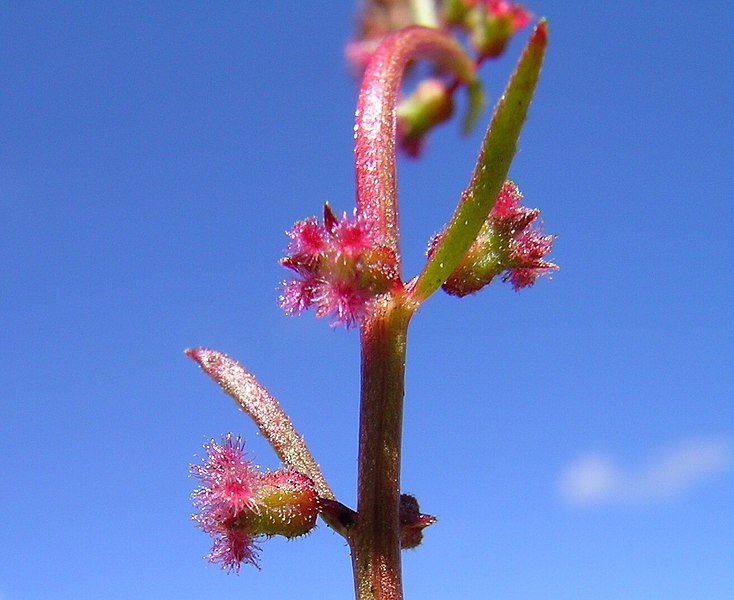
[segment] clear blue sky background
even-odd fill
[[[4,600],[69,599],[350,598],[352,586],[348,550],[324,525],[304,541],[263,543],[262,568],[231,577],[201,560],[210,543],[191,523],[187,467],[205,440],[231,430],[244,435],[259,465],[278,466],[254,427],[181,351],[192,344],[214,347],[240,359],[284,404],[342,501],[354,504],[358,376],[357,333],[331,329],[311,315],[289,320],[276,306],[276,288],[284,273],[277,263],[293,220],[317,213],[326,199],[339,211],[353,208],[352,125],[356,88],[345,69],[341,50],[351,33],[352,5],[303,2],[0,2],[0,454],[4,464],[0,495],[0,598]],[[734,597],[734,351],[732,288],[734,94],[731,25],[734,15],[730,2],[534,2],[528,7],[549,19],[552,43],[512,173],[531,207],[542,207],[546,231],[559,235],[553,256],[562,270],[519,294],[499,284],[464,301],[436,295],[423,307],[410,328],[402,487],[440,518],[419,549],[403,555],[407,598],[501,598],[505,600],[729,600]],[[455,121],[432,137],[423,160],[399,167],[406,273],[416,273],[427,240],[448,218],[473,165],[482,132],[461,139]],[[504,60],[482,71],[494,100],[523,42],[515,40]]]

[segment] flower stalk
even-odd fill
[[[401,549],[418,547],[425,527],[434,523],[436,517],[420,513],[417,499],[400,491],[402,425],[408,324],[419,305],[441,287],[451,295],[473,294],[501,273],[519,290],[557,266],[545,260],[554,238],[530,226],[540,212],[520,206],[521,193],[506,177],[539,75],[547,42],[546,23],[539,21],[495,110],[484,138],[475,169],[449,223],[431,242],[426,263],[419,275],[406,283],[401,275],[395,153],[399,137],[403,148],[413,148],[417,154],[426,132],[452,114],[453,92],[461,86],[468,91],[468,123],[477,113],[483,99],[475,69],[491,52],[472,59],[446,28],[411,26],[387,35],[368,56],[359,95],[355,129],[356,212],[339,218],[326,204],[321,221],[313,217],[300,221],[289,231],[288,255],[280,261],[293,275],[283,284],[280,305],[291,316],[313,307],[317,317],[331,316],[333,325],[359,326],[361,354],[359,445],[356,511],[337,501],[314,458],[275,399],[243,367],[222,353],[204,349],[186,351],[255,422],[284,464],[285,470],[258,475],[244,458],[241,443],[227,438],[223,446],[209,445],[207,463],[191,471],[203,484],[194,496],[200,526],[216,540],[210,559],[238,571],[240,563],[256,564],[257,536],[299,537],[312,529],[317,514],[346,540],[351,550],[356,600],[402,600]],[[503,42],[530,17],[512,3],[486,0],[481,6],[467,0],[454,0],[451,26],[468,26],[475,9],[488,21],[506,19]],[[419,59],[429,59],[436,68],[430,89],[423,88],[399,111],[401,78],[409,64]],[[423,15],[434,3],[414,0],[410,6]]]
[[[451,71],[471,88],[476,87],[477,83],[473,62],[458,43],[444,31],[415,26],[403,29],[387,37],[373,55],[363,78],[357,108],[355,130],[355,163],[358,212],[373,224],[378,240],[397,253],[399,249],[399,234],[395,159],[397,103],[404,69],[409,61],[423,58],[433,60],[439,66]]]

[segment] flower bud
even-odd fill
[[[257,535],[271,536],[276,535],[292,538],[307,534],[315,525],[319,510],[319,499],[312,482],[308,477],[291,470],[280,470],[261,474],[255,496],[257,504],[256,510],[246,512],[239,523]]]
[[[399,505],[400,535],[401,549],[411,549],[417,547],[421,543],[423,536],[422,530],[426,527],[436,522],[436,517],[429,515],[420,513],[419,506],[416,497],[406,494],[401,494]]]
[[[450,118],[453,112],[453,101],[451,92],[443,82],[437,79],[428,79],[419,83],[414,92],[399,104],[397,111],[397,126],[398,142],[400,146],[409,156],[416,157],[420,152],[426,134],[434,127]]]
[[[531,14],[521,6],[504,0],[476,0],[470,1],[464,0],[464,4],[473,5],[472,9],[466,12],[463,19],[463,25],[468,30],[471,43],[481,57],[497,57],[502,54],[510,37],[520,29],[526,26],[531,21]]]

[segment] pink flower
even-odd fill
[[[280,535],[290,538],[306,534],[314,527],[319,510],[319,499],[311,479],[297,472],[286,469],[273,472],[261,473],[246,459],[242,440],[229,434],[223,437],[221,444],[212,441],[205,445],[206,456],[202,464],[190,466],[190,472],[201,484],[193,493],[192,500],[198,511],[193,517],[198,527],[214,539],[211,552],[206,557],[210,562],[219,564],[228,571],[239,572],[242,563],[258,567],[256,537]]]
[[[317,318],[332,315],[334,324],[343,324],[348,328],[361,322],[367,311],[367,305],[372,296],[369,291],[359,286],[356,281],[325,280],[318,285],[314,298],[317,305],[316,314]]]
[[[192,493],[192,501],[199,512],[193,517],[200,528],[214,538],[213,548],[207,559],[211,562],[220,563],[225,570],[238,572],[242,562],[257,566],[257,548],[254,544],[253,535],[245,529],[237,526],[237,517],[244,512],[256,509],[258,504],[255,496],[259,474],[251,463],[245,459],[243,443],[239,437],[234,438],[229,434],[223,437],[222,444],[211,441],[205,445],[206,457],[202,465],[191,465],[190,472],[199,482],[201,486]]]
[[[514,182],[507,181],[503,185],[486,221],[470,249],[443,286],[447,293],[459,296],[475,293],[500,274],[503,281],[509,281],[515,290],[530,286],[540,277],[558,269],[557,265],[544,259],[552,251],[552,244],[555,237],[551,235],[543,235],[539,227],[532,227],[541,212],[537,209],[529,209],[521,205],[522,196]],[[429,250],[430,255],[439,238],[435,238]]]
[[[296,223],[287,234],[290,240],[287,250],[288,254],[280,263],[295,272],[297,276],[284,282],[279,299],[280,306],[289,316],[298,315],[313,305],[318,318],[328,316],[332,318],[332,325],[354,326],[362,321],[373,298],[386,291],[398,281],[396,258],[374,242],[371,225],[365,218],[357,214],[349,219],[345,213],[340,220],[325,204],[323,224],[313,217]]]
[[[255,545],[253,536],[248,531],[230,526],[222,526],[218,528],[207,525],[201,525],[202,529],[214,538],[212,549],[205,559],[212,563],[220,564],[222,568],[228,572],[239,573],[242,564],[248,564],[258,568],[258,555],[259,547]]]
[[[558,268],[556,264],[543,260],[551,251],[555,236],[543,235],[539,227],[531,227],[540,214],[540,210],[521,207],[522,195],[514,183],[508,180],[503,185],[488,220],[495,232],[509,240],[507,247],[507,259],[505,267],[507,271],[503,277],[503,281],[509,280],[515,290],[531,286],[539,276],[545,275]]]

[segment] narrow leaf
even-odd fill
[[[204,372],[216,382],[255,423],[285,466],[305,475],[311,479],[320,497],[334,500],[334,495],[325,480],[322,473],[302,439],[295,430],[290,420],[278,403],[256,379],[238,363],[224,354],[214,350],[200,348],[185,350],[185,354],[198,363]]]
[[[412,297],[418,303],[422,302],[444,283],[470,247],[493,206],[499,191],[506,178],[538,79],[547,43],[547,28],[545,20],[541,20],[533,32],[523,52],[503,94],[495,107],[494,113],[482,144],[478,160],[467,188],[462,195],[458,205],[440,240],[413,286]]]

